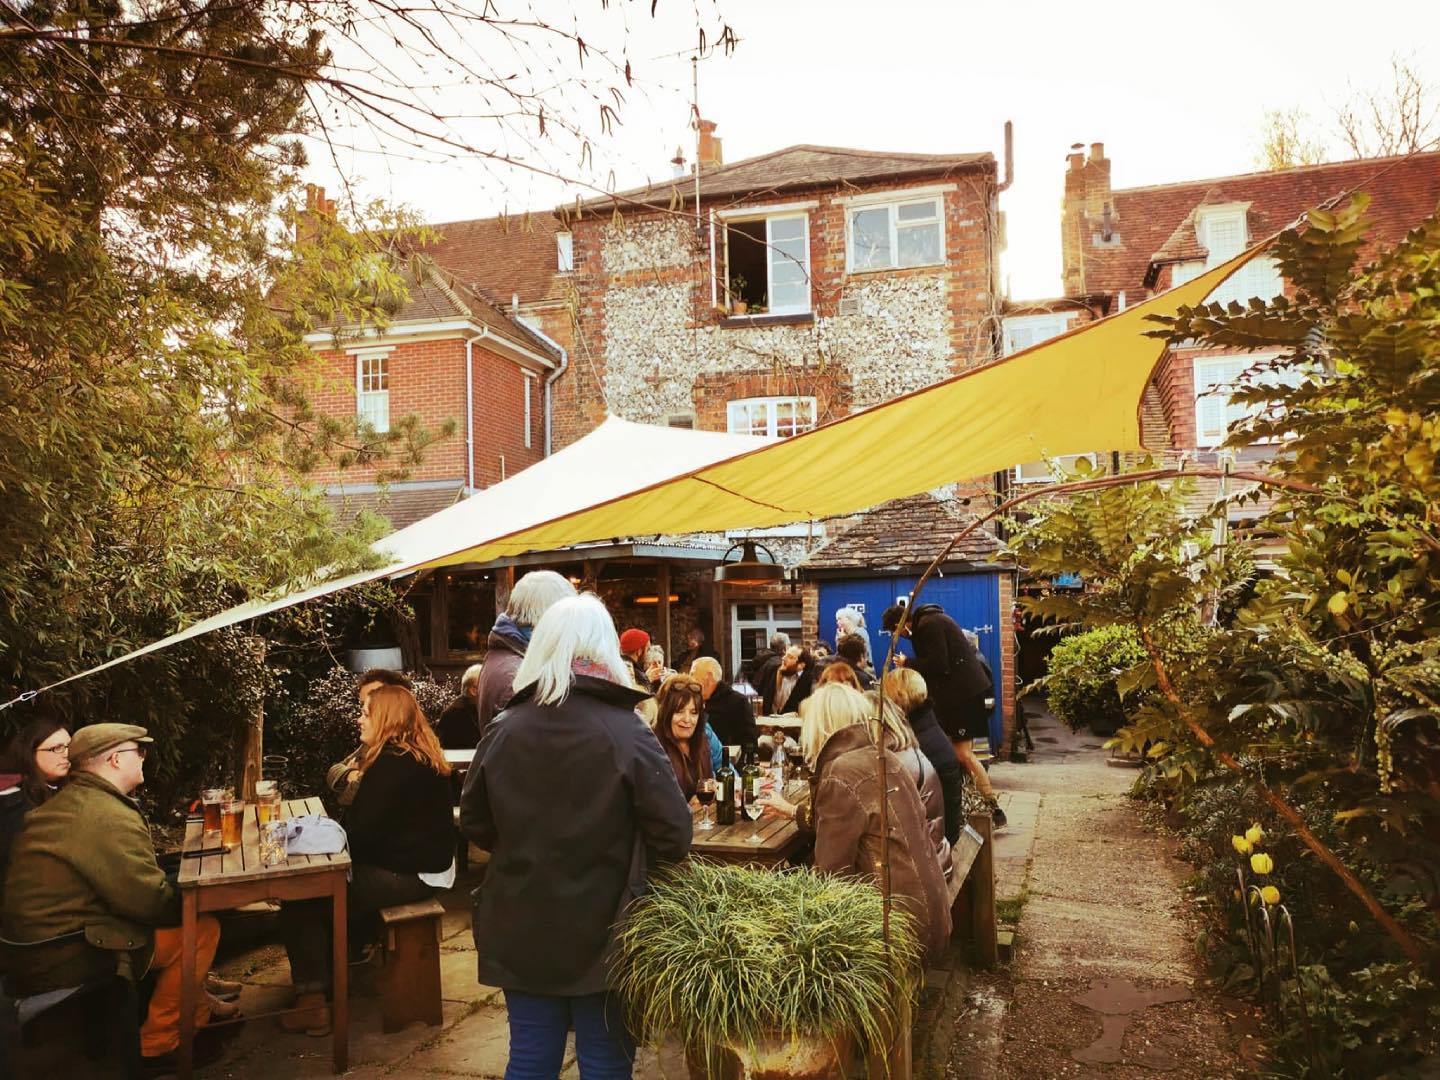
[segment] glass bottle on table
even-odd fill
[[[731,762],[731,748],[726,746],[722,748],[722,767],[715,775],[716,793],[716,821],[720,826],[736,824],[737,816],[736,811],[739,794],[738,776]]]
[[[740,775],[745,798],[749,798],[753,787],[763,780],[765,772],[760,765],[759,754],[755,743],[750,743],[745,746],[743,754],[743,764]]]

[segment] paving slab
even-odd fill
[[[410,1056],[406,1063],[406,1070],[426,1071],[480,1077],[502,1077],[508,1057],[509,1032],[506,1012],[501,1006],[482,1006],[468,1012],[436,1039]]]

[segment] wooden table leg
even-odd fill
[[[333,985],[332,1018],[334,1071],[341,1074],[348,1069],[348,974],[347,877],[344,871],[332,875],[334,882],[332,894],[333,926]]]
[[[180,984],[180,1016],[179,1049],[177,1076],[182,1080],[190,1080],[193,1068],[193,1049],[198,992],[195,975],[197,949],[198,889],[182,889],[182,938]]]

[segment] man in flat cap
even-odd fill
[[[115,972],[137,981],[153,968],[157,974],[148,1012],[141,1029],[141,1052],[147,1069],[161,1071],[174,1062],[179,1042],[181,934],[179,892],[157,864],[149,827],[132,794],[144,781],[143,764],[151,740],[143,727],[102,722],[79,729],[70,742],[71,774],[67,786],[30,814],[14,846],[6,882],[3,933],[10,940],[30,943],[83,930],[84,937],[25,952],[10,973],[22,993],[31,994],[72,986]],[[200,915],[197,930],[196,978],[203,981],[219,942],[219,924],[212,915]],[[194,1047],[197,1065],[219,1056],[219,1039],[203,1035]],[[210,1019],[206,995],[202,995],[196,1018],[197,1027]]]

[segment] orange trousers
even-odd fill
[[[147,1016],[141,1028],[141,1054],[148,1057],[159,1056],[178,1048],[180,1023],[182,933],[179,927],[157,929],[152,967],[156,976]],[[201,914],[197,920],[196,980],[198,1003],[195,1022],[197,1030],[209,1020],[209,1009],[203,988],[205,977],[213,962],[220,935],[219,922],[213,915]]]

